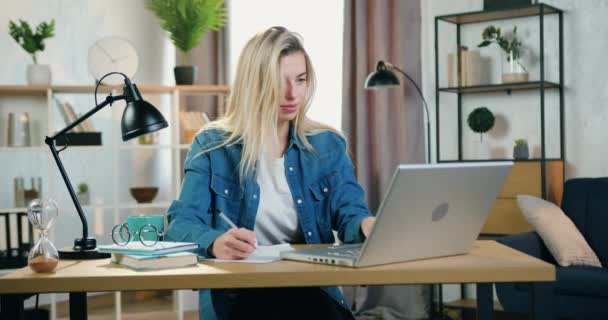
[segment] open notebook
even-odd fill
[[[199,255],[199,260],[218,262],[226,262],[249,263],[267,263],[279,260],[281,260],[280,253],[286,251],[291,251],[295,249],[289,244],[278,244],[280,245],[262,246],[258,246],[256,250],[246,259],[238,260],[233,260],[213,259],[201,257]]]

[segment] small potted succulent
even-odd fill
[[[77,196],[81,205],[89,205],[90,203],[90,197],[89,188],[87,183],[81,182],[83,183],[78,184],[78,189]]]
[[[521,62],[522,50],[523,47],[521,42],[517,35],[517,27],[515,26],[510,34],[507,35],[503,34],[501,29],[491,25],[484,29],[482,33],[482,41],[477,47],[486,47],[493,43],[497,44],[505,53],[505,58],[503,59],[502,78],[502,83],[525,82],[529,80],[529,74],[527,70]]]
[[[518,160],[523,159],[528,159],[529,157],[529,151],[528,144],[526,139],[517,139],[516,138],[515,143],[513,150],[513,158]]]
[[[27,52],[32,56],[33,64],[27,65],[27,80],[29,85],[49,85],[51,82],[51,73],[49,65],[38,64],[37,53],[44,51],[45,47],[44,40],[54,36],[54,28],[55,24],[53,19],[49,22],[43,22],[39,24],[34,33],[27,22],[19,19],[19,24],[12,21],[9,22],[9,33],[14,40]]]
[[[480,134],[480,141],[476,142],[477,150],[477,154],[480,159],[490,159],[490,148],[488,142],[483,140],[483,134],[487,132],[493,128],[495,121],[495,117],[493,113],[486,107],[478,107],[471,112],[468,116],[467,121],[468,125],[473,132]]]
[[[225,24],[227,15],[223,0],[148,0],[147,7],[162,21],[161,28],[168,32],[171,40],[179,52],[179,63],[174,69],[176,84],[181,85],[192,85],[195,81],[197,77],[197,67],[192,65],[188,65],[187,54],[190,50],[198,46],[204,34],[211,30],[217,31]]]

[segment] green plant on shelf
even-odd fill
[[[199,44],[204,34],[211,30],[217,31],[225,24],[227,14],[224,5],[224,0],[148,0],[147,7],[162,21],[161,28],[168,32],[173,43],[180,50],[180,62],[183,66],[187,64],[187,53]]]
[[[89,189],[88,184],[83,182],[83,183],[78,184],[78,189],[79,193],[87,193]]]
[[[27,52],[32,56],[34,64],[38,64],[36,52],[40,51],[44,51],[45,47],[44,40],[54,36],[54,28],[55,24],[54,20],[40,23],[36,28],[35,34],[29,24],[25,21],[20,19],[18,24],[12,21],[9,21],[9,33],[14,40]]]
[[[515,146],[527,146],[527,144],[528,144],[526,139],[520,138],[521,139],[516,139],[515,142]]]
[[[486,47],[493,43],[497,44],[506,54],[507,61],[511,61],[512,58],[525,72],[527,72],[526,68],[521,64],[519,63],[519,59],[521,58],[523,46],[521,41],[517,35],[517,26],[514,26],[512,33],[508,35],[503,34],[501,28],[490,25],[483,30],[482,35],[482,42],[478,44],[478,48]]]
[[[480,141],[483,141],[483,133],[487,132],[493,128],[495,121],[495,117],[493,113],[486,107],[478,107],[471,112],[467,118],[467,122],[472,131],[480,134]]]

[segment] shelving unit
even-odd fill
[[[137,85],[143,97],[157,107],[169,122],[169,128],[159,131],[155,145],[141,145],[134,141],[122,142],[120,135],[120,118],[124,109],[124,101],[105,108],[90,119],[97,130],[102,132],[102,146],[71,146],[60,154],[74,188],[82,181],[89,183],[92,203],[83,207],[91,235],[97,238],[98,244],[112,242],[109,234],[114,224],[126,221],[126,216],[133,214],[166,213],[172,199],[177,198],[181,184],[183,163],[191,142],[185,141],[178,112],[187,111],[183,103],[186,96],[196,95],[217,96],[217,103],[193,106],[197,111],[199,107],[205,107],[207,111],[215,109],[219,115],[223,114],[224,102],[229,90],[228,86],[217,85],[168,86],[152,85]],[[29,112],[31,123],[32,147],[10,147],[6,145],[6,129],[0,133],[0,166],[6,169],[0,177],[0,183],[5,191],[0,197],[0,215],[15,216],[28,210],[23,207],[15,209],[13,199],[13,177],[26,175],[26,188],[30,176],[41,176],[43,181],[42,192],[44,197],[50,196],[59,202],[59,215],[51,232],[51,239],[57,247],[72,246],[74,238],[81,235],[80,221],[48,147],[43,143],[44,137],[65,127],[58,110],[55,98],[64,101],[75,101],[74,106],[77,112],[83,113],[93,108],[95,103],[93,97],[95,86],[40,86],[0,85],[0,127],[5,128],[8,112]],[[142,176],[159,178],[159,193],[153,203],[137,203],[129,193],[129,187]],[[121,87],[100,86],[98,90],[98,102],[110,93],[114,95],[122,93]],[[9,244],[15,246],[16,236],[8,242],[3,235],[0,240],[0,256]],[[41,303],[53,303],[63,299],[50,295],[47,302],[43,296]],[[17,223],[14,217],[8,226],[0,226],[3,233],[5,227],[17,230]],[[26,260],[22,259],[20,263],[3,266],[12,268],[25,266]],[[177,305],[182,305],[182,292],[175,291]],[[120,310],[120,293],[115,293],[116,310]],[[156,163],[148,168],[148,161]],[[20,225],[28,224],[25,218]]]
[[[83,207],[89,213],[95,210],[114,211],[115,215],[120,210],[132,210],[142,213],[142,209],[167,209],[171,199],[177,197],[182,177],[182,165],[191,141],[183,141],[179,118],[180,106],[180,99],[187,95],[219,95],[218,106],[211,106],[219,109],[221,115],[225,97],[229,90],[227,86],[213,85],[175,86],[141,85],[139,88],[144,98],[154,102],[170,124],[169,128],[159,131],[156,144],[148,145],[140,145],[131,141],[123,143],[120,138],[120,117],[125,104],[117,103],[103,109],[100,113],[88,120],[93,122],[102,134],[102,146],[71,146],[60,155],[65,163],[67,172],[74,187],[81,181],[87,181],[87,174],[73,168],[79,161],[93,159],[92,171],[108,169],[103,180],[103,185],[91,185],[92,200],[96,198],[96,191],[108,189],[103,199]],[[49,159],[42,170],[38,168],[34,174],[43,178],[43,195],[53,197],[59,201],[60,209],[64,214],[59,218],[78,217],[69,198],[47,146],[43,144],[43,137],[67,125],[60,121],[55,98],[62,100],[70,97],[85,98],[78,111],[84,112],[94,107],[94,86],[34,86],[4,85],[0,88],[0,121],[5,123],[7,112],[22,112],[21,105],[13,106],[12,102],[18,99],[29,105],[26,111],[35,119],[40,119],[39,123],[31,123],[40,129],[32,133],[33,146],[23,147],[12,147],[6,146],[5,132],[0,135],[0,165],[3,160],[9,161],[12,168],[4,178],[3,186],[12,191],[12,179],[21,172],[27,172],[29,168],[19,166],[21,161],[10,161],[11,158],[29,158],[34,156]],[[171,177],[166,185],[159,186],[159,196],[164,195],[152,204],[138,204],[131,197],[126,186],[129,182],[124,180],[123,174],[128,164],[120,161],[140,156],[144,157],[162,157],[163,168],[150,169],[145,173],[152,175],[166,175],[167,171]],[[55,230],[55,234],[66,234],[68,242],[64,243],[58,238],[58,246],[70,245],[73,237],[78,236],[77,227],[70,230]],[[123,90],[119,87],[101,86],[98,91],[98,101],[110,93],[118,94]],[[0,203],[0,212],[14,212],[11,196],[6,195]],[[89,219],[87,214],[90,229],[95,230],[94,219]],[[23,212],[26,208],[21,208],[17,211]]]
[[[563,13],[560,9],[541,3],[518,8],[502,10],[469,12],[439,16],[435,17],[435,76],[436,82],[435,93],[437,110],[436,115],[436,162],[473,162],[489,160],[472,160],[463,158],[463,96],[468,95],[481,95],[504,92],[510,96],[522,91],[538,91],[540,100],[539,106],[540,120],[540,157],[523,160],[516,160],[513,170],[497,200],[496,204],[482,230],[483,235],[502,235],[532,230],[517,208],[515,197],[519,193],[533,195],[561,203],[562,186],[564,177],[564,127],[563,24]],[[461,46],[464,25],[525,17],[537,18],[539,22],[538,62],[540,66],[540,79],[526,82],[510,83],[490,83],[473,86],[441,86],[439,58],[442,53],[439,49],[439,22],[455,25],[456,33],[456,49]],[[456,94],[457,104],[456,118],[451,121],[458,121],[457,130],[458,148],[456,158],[443,158],[441,151],[441,129],[440,116],[442,105],[441,98],[442,94]],[[546,153],[545,94],[547,90],[557,90],[559,95],[559,156],[549,158]],[[551,14],[558,15],[558,69],[559,81],[548,81],[545,76],[545,16]],[[457,57],[457,69],[460,69],[461,59]],[[513,161],[513,159],[493,159],[489,161],[508,160]]]
[[[521,92],[538,92],[540,101],[538,108],[540,115],[540,156],[524,160],[516,160],[511,173],[497,199],[496,204],[490,213],[488,219],[481,232],[481,238],[495,238],[499,236],[533,230],[517,207],[516,198],[517,194],[527,194],[548,199],[560,205],[561,201],[564,176],[564,111],[563,10],[545,4],[539,3],[523,7],[501,10],[468,12],[438,16],[435,17],[434,25],[435,31],[435,85],[436,111],[436,162],[473,162],[513,160],[509,159],[473,160],[463,158],[463,96],[476,95],[486,97],[490,94],[503,93],[513,97]],[[463,35],[463,27],[468,25],[517,18],[537,18],[539,34],[538,48],[539,78],[527,82],[509,83],[488,83],[472,86],[443,86],[440,77],[440,57],[439,34],[439,22],[454,26],[456,40],[455,53],[461,47]],[[457,121],[457,156],[450,158],[442,158],[441,147],[441,131],[440,114],[442,106],[441,94],[456,95],[456,118],[449,121]],[[559,97],[559,156],[547,157],[546,147],[545,106],[545,94],[547,90],[557,90]],[[551,81],[545,77],[546,68],[545,53],[545,15],[557,15],[558,31],[558,81]],[[446,304],[446,308],[464,310],[477,308],[467,297],[465,288],[461,285],[460,290],[460,300],[452,301]],[[457,71],[461,69],[461,57],[456,54]],[[502,311],[500,304],[496,302],[494,307],[495,311]]]

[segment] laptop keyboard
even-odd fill
[[[344,250],[339,250],[327,252],[331,256],[344,257],[351,258],[355,258],[359,256],[360,252],[360,247],[356,248],[344,248]]]

